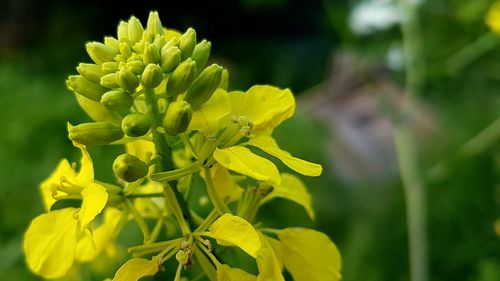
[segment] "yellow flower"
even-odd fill
[[[496,1],[491,5],[490,9],[489,9],[485,19],[486,23],[490,29],[494,32],[498,34],[500,34],[500,1]]]
[[[25,234],[23,246],[28,266],[35,272],[47,278],[54,278],[64,276],[73,263],[77,250],[78,241],[82,239],[88,239],[92,242],[86,244],[90,247],[97,248],[89,225],[104,208],[107,202],[108,195],[104,186],[94,182],[94,173],[92,161],[84,146],[74,144],[82,150],[81,169],[77,174],[65,160],[61,161],[56,170],[41,186],[45,207],[48,212],[39,216],[32,221]],[[82,204],[80,208],[66,208],[54,211],[50,211],[58,196],[71,196],[82,199]]]

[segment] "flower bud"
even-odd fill
[[[134,155],[128,154],[119,155],[114,161],[112,168],[115,175],[119,178],[127,182],[133,182],[137,180],[146,176],[148,172],[148,168],[146,164]]]
[[[163,73],[161,67],[156,64],[148,64],[144,70],[141,77],[141,81],[144,86],[148,88],[154,88],[158,86],[162,81],[163,77]]]
[[[116,73],[117,77],[116,81],[120,87],[126,90],[131,91],[135,90],[139,85],[139,80],[136,75],[132,72],[124,68],[123,68]]]
[[[112,110],[123,111],[128,109],[132,106],[134,99],[122,89],[114,89],[116,90],[109,91],[104,94],[101,98],[101,104]]]
[[[70,76],[66,82],[68,88],[78,94],[98,102],[100,101],[101,97],[107,90],[106,88],[89,80],[82,76],[78,75],[73,75],[75,76]]]
[[[120,22],[117,28],[117,36],[119,41],[121,42],[125,42],[129,40],[128,33],[128,23],[124,21],[120,21]]]
[[[122,43],[119,43],[119,49],[120,53],[123,57],[127,57],[128,58],[132,53],[132,51],[129,44],[124,42],[120,42]]]
[[[114,56],[118,54],[118,52],[110,47],[102,43],[98,42],[91,42],[86,44],[86,48],[87,52],[91,58],[96,64],[100,65],[104,62],[114,61],[113,60]]]
[[[104,74],[101,69],[101,67],[95,64],[81,63],[77,66],[77,70],[82,76],[95,83],[99,83],[101,78]]]
[[[219,88],[220,88],[227,91],[229,82],[229,73],[225,68],[222,73],[222,77],[221,82],[219,86]]]
[[[145,135],[149,130],[152,124],[151,117],[147,114],[137,112],[129,114],[123,118],[121,126],[122,129],[125,134],[130,137],[139,137]]]
[[[190,28],[188,28],[188,30],[180,37],[179,42],[179,48],[181,51],[181,59],[184,60],[191,56],[192,53],[196,44],[196,33],[194,29]]]
[[[153,35],[153,39],[157,34],[161,35],[165,34],[164,33],[163,27],[161,21],[159,17],[158,12],[154,11],[150,12],[147,22],[147,30],[150,31]]]
[[[194,61],[196,61],[198,73],[199,71],[200,73],[205,66],[207,62],[210,55],[211,46],[210,42],[206,40],[202,40],[202,42],[198,43],[195,47],[191,56]]]
[[[167,83],[166,89],[167,95],[171,97],[175,97],[181,93],[185,92],[195,78],[197,73],[196,66],[196,62],[189,58],[178,65],[172,73],[171,73]]]
[[[164,73],[169,73],[180,63],[181,57],[181,52],[179,48],[175,47],[171,47],[167,48],[162,48],[161,56],[160,65]]]
[[[145,66],[142,60],[132,60],[128,62],[127,61],[126,68],[132,72],[137,75],[141,75],[144,70]]]
[[[110,36],[106,36],[105,38],[104,36],[104,44],[109,47],[116,51],[116,53],[119,49],[119,41],[115,38]]]
[[[177,47],[179,46],[179,38],[175,37],[174,37],[170,39],[165,43],[166,44],[162,47],[164,48]]]
[[[184,99],[186,101],[195,109],[196,109],[203,104],[209,100],[215,91],[219,86],[221,81],[223,69],[222,67],[216,64],[213,64],[208,67],[204,69],[201,73],[193,82],[187,91],[186,95]]]
[[[160,56],[159,51],[156,46],[155,44],[150,44],[146,43],[143,55],[143,60],[144,64],[151,64],[151,63],[155,64],[159,62]]]
[[[99,122],[83,123],[76,126],[70,126],[68,130],[69,130],[69,138],[72,140],[84,145],[104,145],[120,139],[123,137],[123,132],[119,126],[110,123],[105,121]]]
[[[155,40],[154,38],[153,44],[156,46],[157,50],[161,50],[162,48],[165,44],[165,39],[164,35],[156,35]]]
[[[178,100],[180,101],[175,101],[170,104],[167,110],[163,124],[165,131],[168,135],[176,135],[185,132],[188,127],[191,120],[192,114],[192,110],[190,104],[182,100]]]
[[[106,73],[104,74],[114,73],[118,71],[119,69],[119,64],[116,62],[106,62],[101,65],[102,72]]]
[[[116,80],[116,73],[109,73],[111,74],[104,75],[100,80],[100,85],[104,86],[104,87],[112,89],[117,88],[119,87]]]
[[[129,40],[133,43],[137,42],[141,40],[144,29],[141,23],[136,17],[133,16],[129,19],[128,24],[128,36]]]

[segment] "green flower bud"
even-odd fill
[[[141,75],[144,70],[145,66],[142,60],[132,60],[128,62],[127,61],[126,68],[132,72],[137,75]]]
[[[104,87],[112,89],[117,88],[119,87],[116,78],[116,73],[109,73],[111,74],[104,75],[100,80],[100,85],[104,86]]]
[[[153,44],[156,46],[157,50],[161,50],[162,48],[165,44],[165,39],[164,35],[156,35],[155,39],[154,40]]]
[[[171,47],[167,48],[162,48],[161,56],[160,65],[164,73],[169,73],[180,63],[181,59],[181,52],[179,48],[175,47]]]
[[[143,56],[143,61],[146,65],[151,63],[155,64],[159,62],[160,58],[159,50],[157,49],[156,45],[147,43],[145,46]]]
[[[119,47],[119,41],[115,38],[110,36],[106,36],[105,38],[104,36],[104,44],[109,47],[116,51],[118,51]]]
[[[163,48],[167,49],[171,47],[178,47],[179,45],[179,38],[175,37],[172,38],[166,42],[164,46],[163,47]]]
[[[191,56],[193,60],[197,62],[197,69],[199,73],[205,66],[210,56],[211,44],[210,42],[206,40],[202,40],[202,42],[198,43],[195,47]]]
[[[176,135],[182,133],[186,131],[190,123],[192,116],[192,110],[190,104],[182,100],[178,100],[180,101],[175,101],[170,104],[167,110],[163,124],[165,131],[168,135]]]
[[[141,23],[136,17],[133,16],[129,19],[128,24],[128,36],[129,40],[133,43],[137,42],[141,40],[144,29]]]
[[[162,81],[163,77],[163,73],[161,67],[156,64],[148,64],[144,70],[141,77],[141,81],[144,86],[150,88],[154,88],[158,86]]]
[[[171,73],[167,83],[166,89],[167,91],[167,95],[171,97],[175,97],[181,93],[185,92],[195,78],[197,73],[196,66],[196,62],[189,58],[178,65],[172,73]]]
[[[196,33],[194,29],[190,28],[180,37],[179,42],[179,48],[181,51],[181,59],[184,60],[191,56],[195,47],[196,43]]]
[[[139,137],[145,135],[149,130],[152,124],[151,117],[147,114],[137,112],[129,114],[123,118],[121,126],[126,135],[130,137]]]
[[[148,168],[146,164],[134,155],[128,154],[119,155],[114,161],[112,168],[115,175],[119,178],[127,182],[133,182],[137,180],[146,176],[148,172]]]
[[[124,57],[129,57],[131,55],[132,51],[129,44],[124,42],[120,42],[122,43],[119,43],[119,48],[120,54]]]
[[[118,52],[110,47],[102,43],[98,42],[91,42],[86,44],[86,48],[87,52],[91,58],[96,64],[100,65],[104,62],[114,61],[113,60],[114,56],[118,54]]]
[[[110,123],[105,121],[99,122],[83,123],[76,126],[69,126],[69,138],[72,140],[84,145],[104,145],[118,140],[123,137],[123,132],[119,126]]]
[[[151,12],[150,13],[147,22],[147,28],[145,28],[153,34],[153,41],[154,39],[154,38],[157,34],[162,35],[164,35],[164,32],[162,24],[157,11],[153,11]]]
[[[128,33],[128,23],[124,21],[120,21],[120,22],[117,28],[117,36],[119,41],[121,42],[125,42],[129,40]]]
[[[98,102],[100,101],[101,97],[107,90],[106,88],[89,80],[84,77],[79,75],[69,76],[66,82],[68,88],[78,94]]]
[[[137,43],[152,43],[154,41],[155,35],[152,31],[148,30],[146,30],[143,32],[143,36],[141,41]]]
[[[101,65],[101,67],[102,71],[106,74],[113,73],[117,72],[119,69],[119,64],[116,62],[106,62]],[[100,84],[100,81],[99,82]]]
[[[229,73],[225,68],[222,73],[222,77],[221,82],[219,86],[219,88],[220,88],[227,91],[229,82]]]
[[[114,110],[120,111],[124,111],[130,108],[134,102],[133,98],[122,89],[118,89],[110,91],[109,91],[104,94],[101,98],[101,104],[102,104],[108,108]]]
[[[135,90],[139,85],[139,80],[136,75],[132,72],[124,68],[123,68],[116,73],[117,77],[116,81],[120,87],[126,90],[131,91]]]
[[[208,67],[204,69],[201,73],[193,82],[187,91],[186,95],[184,99],[186,101],[195,109],[196,109],[203,104],[208,101],[219,86],[221,81],[222,77],[223,68],[217,64],[213,64]]]
[[[95,64],[81,63],[77,66],[77,70],[82,76],[95,83],[100,83],[100,79],[104,74],[101,69],[101,67]]]

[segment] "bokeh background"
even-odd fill
[[[21,248],[22,235],[32,218],[43,211],[37,186],[54,168],[61,158],[77,161],[79,156],[67,138],[65,122],[79,123],[88,120],[64,85],[67,75],[75,73],[76,63],[88,61],[83,42],[102,39],[104,35],[114,35],[118,21],[135,15],[144,23],[150,10],[158,10],[164,25],[182,31],[194,26],[199,37],[212,41],[213,61],[230,69],[230,89],[245,89],[254,84],[271,84],[292,89],[298,101],[298,114],[276,130],[276,137],[283,148],[298,156],[325,165],[324,173],[320,178],[304,179],[313,195],[318,220],[311,222],[299,206],[278,199],[261,210],[260,217],[281,226],[312,226],[328,234],[343,254],[343,277],[347,281],[409,280],[409,272],[405,204],[393,141],[392,120],[403,95],[405,66],[399,23],[401,19],[396,1],[384,0],[249,0],[191,1],[67,1],[3,0],[0,6],[0,280],[39,280],[26,269]],[[423,60],[426,67],[423,93],[415,103],[418,112],[411,123],[417,141],[424,180],[426,184],[430,274],[432,280],[496,281],[500,279],[500,229],[495,234],[495,221],[500,218],[500,128],[500,35],[491,33],[484,21],[492,0],[419,0],[422,23]],[[97,166],[104,167],[96,173],[101,180],[111,179],[113,152],[94,147],[91,151]],[[102,272],[115,270],[116,265],[104,265],[102,269],[90,268],[80,280],[102,280]]]

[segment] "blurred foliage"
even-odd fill
[[[283,87],[290,87],[298,94],[328,78],[331,54],[338,48],[355,52],[365,64],[383,63],[391,46],[401,41],[397,25],[369,35],[357,36],[351,32],[347,22],[352,8],[361,1],[339,1],[327,0],[306,2],[297,0],[249,1],[206,1],[189,4],[141,3],[129,1],[42,2],[29,0],[18,1],[10,0],[0,12],[0,98],[2,127],[0,135],[0,280],[37,280],[25,267],[20,246],[22,235],[31,218],[42,211],[37,186],[52,170],[61,158],[78,159],[78,153],[67,139],[65,122],[86,120],[69,91],[65,89],[64,80],[78,62],[86,60],[83,43],[113,33],[116,21],[134,14],[143,20],[150,9],[158,9],[166,25],[184,30],[189,26],[195,26],[200,36],[212,40],[214,53],[233,75],[231,87],[245,89],[252,83],[270,83]],[[496,119],[500,111],[500,43],[457,71],[450,71],[449,60],[462,49],[472,44],[488,32],[483,18],[492,1],[484,0],[424,1],[421,12],[425,50],[426,75],[425,90],[421,100],[434,114],[436,132],[420,144],[423,166],[426,171],[447,158],[446,173],[427,182],[430,266],[432,280],[494,281],[500,276],[500,242],[493,229],[493,223],[500,215],[500,158],[499,141],[477,155],[453,158],[459,147]],[[318,221],[310,222],[299,207],[285,201],[264,207],[259,215],[263,222],[273,219],[275,224],[315,225],[319,229],[329,234],[343,252],[345,281],[408,280],[407,246],[404,198],[398,178],[383,184],[348,184],[341,181],[326,167],[324,176],[305,181],[313,195]],[[328,133],[326,128],[302,112],[275,133],[283,148],[300,157],[327,164],[326,148]],[[98,167],[109,167],[112,158],[95,148],[91,153]],[[400,85],[404,83],[402,71],[391,71],[391,77]],[[97,169],[103,179],[111,177],[111,171]],[[83,280],[94,280],[88,272]]]

